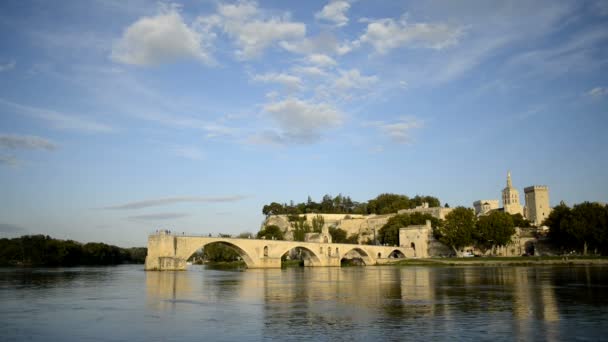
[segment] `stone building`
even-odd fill
[[[432,235],[431,221],[427,220],[425,225],[412,225],[405,227],[399,229],[399,241],[400,247],[412,248],[414,252],[414,257],[423,258],[429,258],[429,245]]]
[[[474,202],[473,204],[475,211],[476,216],[485,215],[488,213],[492,210],[500,209],[499,208],[499,200],[494,199],[492,200],[479,200]]]
[[[523,209],[520,203],[519,198],[519,192],[513,187],[511,178],[511,174],[512,173],[508,172],[507,177],[507,186],[502,190],[502,194],[503,208],[504,212],[514,215],[515,214],[519,214],[523,215]]]
[[[424,202],[421,206],[418,206],[412,209],[403,209],[398,211],[398,214],[408,214],[417,213],[428,214],[438,219],[443,220],[447,214],[453,210],[453,208],[437,207],[429,207],[428,203]]]
[[[524,189],[525,197],[525,209],[524,211],[525,217],[535,225],[539,227],[546,218],[547,218],[551,211],[549,203],[549,191],[547,186],[540,186],[536,185],[527,187]]]

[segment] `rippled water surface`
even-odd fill
[[[327,341],[353,340],[357,341],[380,340],[508,340],[587,341],[608,340],[608,267],[364,267],[267,270],[223,271],[194,266],[185,272],[143,272],[143,266],[120,266],[116,267],[45,269],[0,269],[0,341],[167,341],[304,340]]]

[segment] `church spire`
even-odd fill
[[[507,188],[512,188],[512,184],[511,175],[510,171],[508,171],[507,178]]]

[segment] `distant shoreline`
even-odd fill
[[[586,257],[582,256],[548,256],[544,257],[499,257],[477,258],[439,258],[417,259],[404,259],[385,265],[398,266],[515,266],[570,265],[608,265],[608,257],[604,257],[590,256]]]

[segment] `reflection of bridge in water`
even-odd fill
[[[148,244],[148,253],[146,259],[146,270],[186,270],[186,261],[199,249],[210,243],[220,243],[230,247],[238,253],[249,268],[281,268],[281,257],[291,250],[297,248],[304,251],[305,258],[304,265],[312,267],[340,266],[342,257],[356,255],[361,258],[366,265],[373,265],[387,263],[396,259],[413,256],[414,252],[411,248],[367,245],[304,242],[292,241],[211,237],[181,235],[172,235],[164,232],[149,235]]]

